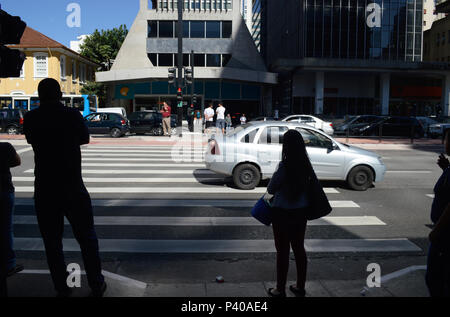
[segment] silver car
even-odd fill
[[[230,134],[223,136],[215,136],[210,140],[205,159],[207,168],[217,173],[233,177],[234,184],[239,188],[248,190],[253,189],[259,184],[261,180],[271,178],[281,160],[282,144],[283,135],[290,129],[296,129],[301,133],[305,142],[308,154],[317,176],[321,180],[339,180],[346,181],[352,189],[363,191],[370,187],[374,181],[378,182],[383,180],[386,168],[379,155],[370,151],[340,143],[321,131],[310,126],[299,123],[272,121],[250,123],[238,127]]]

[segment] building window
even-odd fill
[[[174,65],[173,60],[173,54],[159,54],[158,62],[158,66],[165,67],[171,67]]]
[[[227,10],[231,10],[232,8],[232,0],[226,0],[226,8]]]
[[[86,65],[82,64],[80,64],[79,67],[79,71],[80,83],[84,84],[86,81]]]
[[[72,82],[75,83],[77,82],[77,72],[76,61],[74,61],[76,60],[72,61]]]
[[[194,54],[194,66],[197,67],[204,67],[205,65],[205,54]]]
[[[24,62],[20,72],[20,78],[24,79],[25,77],[25,60]]]
[[[172,21],[160,21],[159,24],[159,37],[162,38],[173,38],[174,36],[174,22]]]
[[[221,67],[221,55],[219,54],[207,54],[206,61],[207,59],[207,63],[206,66],[209,67]]]
[[[151,38],[157,38],[158,36],[158,21],[149,21],[148,24],[148,37]]]
[[[66,59],[64,55],[61,55],[60,58],[60,75],[62,80],[65,80],[66,78]]]
[[[44,53],[36,53],[34,56],[34,77],[39,78],[47,78],[48,76],[48,54]]]
[[[230,21],[223,21],[222,24],[222,38],[231,38],[232,30],[232,22]]]
[[[231,58],[231,54],[223,54],[222,57],[222,67],[226,67]]]
[[[152,54],[148,54],[148,56],[153,66],[156,66],[154,67],[158,66],[157,63],[157,54],[151,53]]]
[[[218,21],[207,21],[206,24],[206,37],[209,38],[219,38],[221,37],[220,30],[220,22]]]
[[[203,21],[191,21],[190,26],[190,34],[191,38],[204,38],[205,36],[205,22]]]

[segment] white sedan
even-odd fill
[[[327,122],[320,119],[316,117],[309,115],[290,115],[282,120],[282,121],[291,122],[296,122],[309,125],[315,128],[324,132],[329,135],[333,135],[334,134],[334,130],[331,122]]]

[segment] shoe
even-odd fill
[[[104,281],[103,284],[97,289],[92,289],[92,291],[90,295],[90,297],[103,297],[104,294],[107,288],[107,285]]]
[[[24,266],[19,264],[16,264],[18,265],[14,265],[16,266],[9,270],[8,269],[7,277],[10,277],[24,270]]]
[[[269,288],[267,292],[269,296],[277,298],[282,298],[286,297],[286,294],[278,291],[276,288]]]
[[[290,291],[297,297],[305,297],[306,295],[306,291],[304,290],[302,290],[298,288],[294,285],[291,285],[289,288]]]

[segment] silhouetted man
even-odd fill
[[[7,291],[6,278],[22,270],[24,266],[16,264],[16,257],[13,248],[13,226],[14,194],[14,189],[10,168],[18,166],[21,164],[21,160],[14,148],[10,143],[0,142],[0,297],[7,297]]]
[[[62,240],[64,228],[64,216],[66,216],[72,227],[73,233],[80,246],[87,275],[89,285],[92,290],[92,296],[102,296],[106,289],[106,285],[101,270],[98,241],[94,227],[93,214],[90,196],[84,185],[81,172],[81,156],[80,145],[88,144],[90,139],[88,130],[80,113],[75,109],[65,107],[60,102],[62,95],[59,84],[55,79],[45,79],[40,82],[38,89],[40,101],[40,108],[27,113],[24,119],[24,132],[28,143],[32,145],[35,155],[35,207],[40,231],[44,241],[48,263],[55,288],[59,296],[69,296],[71,292],[66,280],[68,275],[64,258]]]

